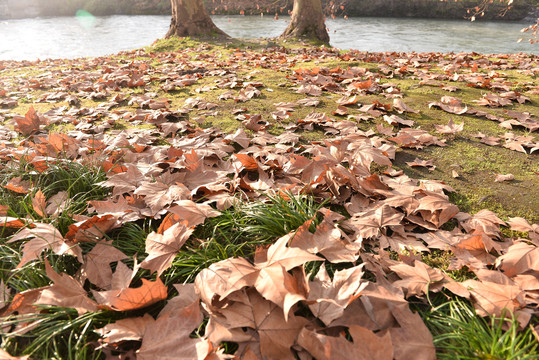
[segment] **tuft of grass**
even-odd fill
[[[3,327],[10,330],[0,333],[2,341],[2,347],[10,352],[21,356],[28,355],[36,359],[98,359],[103,358],[103,354],[93,346],[100,337],[91,330],[102,326],[111,321],[105,312],[91,312],[79,316],[76,310],[68,308],[46,306],[42,308],[41,312],[33,314],[17,315],[1,318]]]
[[[457,359],[466,360],[476,359],[491,360],[520,360],[537,359],[539,355],[539,345],[535,339],[530,327],[523,331],[519,332],[519,323],[514,315],[509,319],[502,317],[483,318],[477,315],[472,306],[463,300],[456,299],[444,303],[431,309],[430,313],[424,314],[424,320],[434,337],[434,344],[437,349],[437,357],[441,360],[453,360]]]
[[[12,163],[0,172],[0,204],[9,207],[8,215],[13,217],[22,218],[31,217],[35,220],[52,223],[64,234],[73,222],[72,216],[81,214],[88,208],[88,201],[104,199],[110,193],[109,189],[96,185],[100,182],[106,180],[106,173],[100,166],[86,166],[76,162],[66,160],[55,163],[49,163],[47,169],[41,173],[34,170],[33,166],[24,162]],[[39,188],[47,200],[62,191],[66,192],[68,197],[61,214],[57,216],[41,218],[33,209],[32,199]],[[3,187],[13,178],[18,176],[33,183],[33,192],[26,194],[18,194]]]
[[[214,263],[230,258],[239,257],[252,258],[257,247],[268,244],[277,238],[281,237],[298,228],[307,221],[314,218],[312,226],[313,228],[319,223],[317,215],[318,211],[323,205],[317,203],[312,196],[294,196],[290,194],[268,196],[267,201],[248,203],[238,200],[232,207],[222,212],[220,216],[207,219],[204,224],[197,227],[192,237],[184,246],[170,268],[164,275],[165,283],[192,282],[200,271]]]

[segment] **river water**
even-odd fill
[[[344,49],[357,49],[363,51],[467,52],[494,53],[508,53],[525,52],[539,54],[539,45],[532,45],[526,42],[517,43],[517,39],[521,36],[519,30],[528,24],[516,22],[470,22],[463,20],[401,19],[389,18],[352,18],[346,19],[329,19],[326,23],[329,30],[331,45]],[[146,46],[166,34],[170,21],[170,16],[110,16],[104,17],[81,16],[77,17],[59,17],[0,21],[0,60],[30,60],[52,58],[71,58],[108,55],[124,50],[128,50]],[[284,16],[277,20],[269,16],[213,16],[215,24],[233,37],[242,38],[257,38],[278,36],[285,28],[290,18]]]

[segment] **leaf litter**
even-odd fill
[[[455,93],[452,83],[490,91],[474,104],[491,109],[531,102],[497,72],[507,69],[537,74],[537,59],[520,56],[496,62],[486,59],[481,74],[468,69],[473,57],[466,54],[374,54],[352,51],[342,56],[337,50],[322,48],[289,49],[273,48],[262,51],[236,49],[225,62],[215,51],[200,61],[190,60],[192,50],[163,53],[136,51],[123,53],[122,57],[37,62],[31,65],[50,73],[16,82],[7,76],[2,76],[0,107],[15,108],[25,92],[42,91],[34,101],[61,105],[41,114],[32,107],[23,115],[1,112],[5,123],[0,151],[4,169],[24,161],[35,173],[46,172],[49,164],[71,162],[104,168],[108,178],[97,185],[111,190],[109,197],[90,201],[63,232],[53,224],[69,200],[63,192],[47,195],[26,177],[12,176],[2,187],[21,196],[31,193],[31,205],[38,217],[3,215],[3,228],[18,231],[5,243],[24,242],[18,269],[32,262],[43,262],[50,285],[18,292],[9,283],[10,276],[2,276],[2,317],[39,313],[42,305],[73,308],[80,314],[102,311],[117,312],[116,321],[92,330],[101,335],[100,348],[128,354],[134,341],[139,359],[167,357],[198,359],[257,358],[435,359],[434,339],[418,314],[410,309],[409,300],[427,301],[429,294],[438,292],[471,300],[479,316],[503,316],[509,309],[524,328],[537,313],[539,282],[539,226],[517,216],[506,222],[486,209],[473,215],[461,212],[448,195],[456,190],[441,181],[413,178],[392,168],[400,150],[445,147],[466,128],[466,123],[433,124],[441,139],[414,124],[421,111],[407,104],[396,84],[382,82],[397,79],[421,79],[420,86],[439,87]],[[235,257],[217,261],[201,270],[189,284],[168,284],[161,280],[182,254],[184,246],[209,219],[218,217],[238,200],[254,202],[273,196],[310,196],[326,206],[303,225],[265,246],[260,245],[252,258]],[[505,129],[522,128],[530,132],[528,136],[507,132],[502,136],[475,135],[481,142],[536,156],[539,143],[533,132],[539,129],[537,115],[508,109],[502,116],[476,109],[456,97],[444,95],[440,101],[423,104],[457,116],[473,116],[496,121]],[[267,88],[263,81],[250,81],[243,71],[250,68],[268,68],[287,75],[288,86],[299,100],[272,104],[266,114],[250,114],[250,103],[262,97]],[[142,262],[127,256],[107,234],[144,219],[156,222],[160,228],[147,234]],[[231,102],[243,104],[228,110],[244,125],[229,134],[216,127],[200,127],[195,116],[218,116]],[[57,273],[47,259],[51,254],[74,257],[77,271]],[[290,68],[293,64],[323,59],[351,62],[349,67]],[[431,266],[421,256],[439,250],[449,253],[450,265],[445,270]],[[181,104],[166,97],[179,92],[208,93],[222,89],[215,101],[198,96],[186,98]],[[349,117],[339,121],[316,108],[327,100],[336,94],[333,115]],[[433,160],[414,159],[407,166],[437,169]],[[458,281],[449,275],[457,270],[468,270],[474,277]],[[305,141],[305,132],[320,131],[326,134],[320,141]],[[373,130],[361,130],[358,123],[384,120]],[[8,61],[1,68],[14,71],[26,64]],[[377,70],[353,65],[353,61],[380,65]],[[439,73],[426,70],[433,61],[446,71]],[[233,354],[226,354],[223,343],[236,343]],[[313,107],[306,116],[295,116],[301,107]],[[8,333],[14,334],[33,324],[22,323]],[[514,180],[511,174],[498,176],[495,182]],[[392,99],[392,103],[372,99],[373,94]],[[523,91],[537,91],[537,87],[527,82]],[[51,130],[59,125],[66,126],[66,132]],[[508,237],[504,229],[519,233]],[[211,86],[205,79],[218,78]]]

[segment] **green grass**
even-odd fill
[[[55,307],[42,307],[42,311],[38,313],[25,315],[18,315],[2,318],[2,325],[11,331],[0,333],[2,341],[1,347],[14,354],[27,355],[34,359],[54,359],[63,360],[86,359],[102,359],[104,354],[99,350],[95,349],[99,335],[92,331],[111,322],[110,315],[105,312],[90,312],[79,316],[74,309]],[[26,329],[27,324],[32,324],[31,329]]]
[[[434,344],[437,349],[437,357],[441,360],[470,360],[474,359],[489,360],[530,360],[539,358],[539,345],[531,330],[531,325],[523,331],[519,331],[519,324],[514,315],[508,319],[504,317],[483,318],[477,315],[472,306],[465,301],[457,299],[445,302],[438,306],[434,307],[431,311],[424,315],[424,320],[434,336]]]
[[[74,224],[73,215],[83,214],[88,207],[88,201],[104,199],[111,191],[96,184],[106,179],[106,174],[100,166],[90,166],[67,160],[61,161],[48,163],[45,172],[37,172],[32,165],[21,161],[17,163],[13,162],[0,171],[0,204],[9,208],[7,215],[21,219],[30,216],[35,220],[51,223],[56,226],[62,234],[66,233],[69,225]],[[67,199],[60,214],[54,215],[47,214],[43,217],[32,207],[32,199],[38,190],[42,192],[47,200],[61,192],[67,192]],[[3,187],[13,178],[19,177],[33,184],[33,191],[26,194],[17,193]]]
[[[318,223],[317,211],[322,207],[311,196],[294,196],[290,194],[268,196],[268,200],[250,203],[238,200],[231,208],[224,210],[220,216],[207,219],[205,223],[197,227],[192,237],[184,246],[170,268],[164,275],[167,283],[192,282],[198,273],[205,268],[216,262],[230,258],[237,257],[252,258],[257,247],[268,244],[298,228],[310,219],[314,218],[313,227]]]

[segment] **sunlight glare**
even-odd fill
[[[96,19],[94,15],[87,11],[82,9],[77,11],[75,15],[79,22],[81,26],[85,28],[85,29],[89,29],[93,28],[96,22]]]

